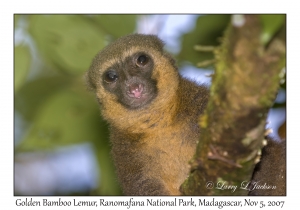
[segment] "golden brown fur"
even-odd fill
[[[189,167],[188,163],[195,151],[196,143],[199,138],[199,128],[197,124],[198,118],[206,104],[208,93],[207,87],[202,86],[198,86],[194,83],[183,79],[179,74],[174,64],[174,60],[162,50],[163,44],[155,36],[137,35],[131,35],[122,38],[98,54],[94,60],[92,65],[87,75],[88,81],[95,90],[101,106],[101,112],[103,116],[110,124],[110,128],[112,147],[112,152],[115,162],[119,179],[126,195],[180,195],[179,186],[187,176],[189,171]],[[139,51],[146,51],[152,56],[155,65],[153,69],[152,76],[157,82],[157,96],[147,105],[138,109],[129,109],[120,104],[116,96],[107,92],[100,82],[103,71],[115,62],[119,62]]]
[[[189,174],[188,162],[195,152],[197,142],[200,137],[200,130],[198,124],[198,120],[206,105],[209,96],[208,89],[204,86],[200,86],[183,78],[179,74],[174,61],[169,54],[165,53],[163,49],[163,43],[156,36],[135,34],[123,37],[114,42],[104,49],[95,57],[87,74],[87,81],[89,85],[95,92],[100,105],[102,115],[110,125],[110,138],[112,145],[112,154],[116,167],[119,180],[125,195],[180,195],[179,187]],[[268,171],[260,170],[253,176],[257,178],[275,176],[277,168],[276,164],[283,161],[274,161],[273,155],[262,156],[262,166],[273,164],[272,168],[268,168]],[[271,149],[276,144],[269,144],[271,148],[265,150],[275,154],[280,149]],[[261,192],[255,192],[258,196]]]
[[[137,126],[133,126],[130,130],[135,132],[128,132],[122,128],[114,127],[111,128],[113,148],[113,154],[118,170],[119,177],[126,195],[180,195],[179,187],[187,176],[189,172],[188,162],[192,157],[195,152],[196,143],[199,138],[199,129],[197,125],[198,116],[205,104],[205,95],[206,89],[193,88],[194,84],[183,80],[182,82],[187,84],[180,86],[185,88],[179,89],[176,96],[166,105],[166,109],[157,110],[152,107],[146,110],[137,111],[141,115],[135,115],[134,118],[128,117],[128,125],[133,121],[137,123]],[[179,99],[188,91],[190,94],[190,102],[184,102]],[[190,106],[186,105],[191,102]]]

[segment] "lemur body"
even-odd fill
[[[173,58],[163,50],[163,42],[155,36],[135,34],[122,37],[105,48],[95,57],[87,74],[87,82],[95,92],[100,105],[103,118],[107,120],[110,126],[110,138],[112,145],[112,154],[116,167],[119,180],[125,195],[180,195],[179,187],[187,177],[189,172],[189,161],[195,153],[196,145],[201,133],[198,125],[199,117],[207,104],[209,93],[207,87],[199,85],[184,78],[179,74]]]

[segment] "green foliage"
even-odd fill
[[[31,62],[31,55],[30,55],[28,47],[24,46],[17,46],[15,47],[14,56],[14,69],[15,67],[14,76],[14,86],[15,90],[17,90],[22,86],[26,79],[29,69]]]
[[[83,77],[93,58],[110,40],[134,32],[136,24],[137,15],[14,15],[15,29],[22,26],[18,24],[21,19],[26,23],[22,30],[28,34],[33,43],[27,42],[25,46],[15,46],[15,68],[14,72],[15,80],[15,112],[19,113],[27,124],[20,143],[15,145],[15,152],[46,151],[69,145],[88,142],[94,145],[94,149],[99,163],[100,173],[99,189],[93,194],[108,195],[117,195],[121,193],[116,180],[115,172],[109,153],[108,133],[106,123],[101,119],[98,105],[94,95],[88,92]],[[38,58],[38,63],[34,61],[33,57]],[[31,43],[33,51],[28,50]],[[28,80],[28,73],[33,77]]]
[[[194,30],[182,36],[182,49],[178,57],[182,61],[188,61],[196,66],[200,62],[213,59],[213,53],[203,52],[197,51],[194,49],[196,45],[212,46],[216,46],[220,45],[219,39],[222,37],[224,30],[228,24],[230,19],[230,15],[204,15],[198,17],[196,25]]]
[[[69,85],[71,81],[68,77],[64,76],[57,76],[53,77],[48,77],[36,79],[28,82],[22,85],[22,87],[17,90],[15,88],[15,110],[19,112],[24,117],[26,121],[34,122],[39,110],[42,106],[45,100],[50,97],[54,94],[65,88],[65,86]],[[18,73],[15,67],[15,75]]]
[[[20,19],[21,15],[14,15],[14,28],[16,28]]]
[[[24,140],[21,144],[22,149],[33,150],[37,148],[42,149],[49,149],[70,144],[71,143],[81,143],[87,141],[102,141],[101,136],[104,128],[100,121],[99,115],[95,114],[99,110],[96,103],[87,103],[92,101],[91,95],[86,94],[81,89],[77,90],[68,86],[61,89],[52,95],[45,98],[40,104],[36,111],[34,120]]]
[[[115,39],[127,34],[133,33],[136,27],[135,20],[136,22],[137,15],[92,15],[90,19],[94,19],[95,23],[99,26],[100,26],[103,31],[110,35]],[[120,21],[122,21],[122,24],[120,24]],[[113,27],[116,26],[118,27]]]
[[[56,68],[69,74],[79,74],[85,72],[90,64],[91,58],[93,58],[100,49],[104,47],[105,40],[104,39],[105,35],[102,30],[82,15],[31,15],[29,18],[29,31],[36,43],[38,48],[43,55],[48,64],[52,65]]]
[[[86,92],[82,80],[75,80],[67,81],[65,77],[53,77],[34,81],[26,85],[18,94],[16,98],[16,109],[25,117],[32,122],[30,127],[27,131],[22,142],[16,147],[16,151],[38,151],[42,150],[47,151],[63,146],[67,146],[73,144],[78,144],[86,142],[92,143],[99,163],[101,184],[96,194],[109,195],[115,195],[120,193],[119,187],[116,181],[112,160],[110,158],[110,148],[108,142],[108,134],[106,125],[101,119],[99,115],[99,108],[92,94]],[[37,89],[33,87],[39,87],[42,89]]]
[[[281,27],[282,28],[285,23],[286,19],[286,15],[272,14],[266,14],[264,15],[260,15],[260,19],[262,24],[262,31],[261,40],[263,44],[267,44],[274,36],[278,31]]]

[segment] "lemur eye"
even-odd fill
[[[107,72],[106,72],[104,76],[104,81],[108,83],[112,83],[115,82],[118,78],[118,76],[116,72],[111,70]]]
[[[144,55],[140,55],[137,59],[137,65],[140,66],[144,66],[148,63],[149,59],[148,56]]]

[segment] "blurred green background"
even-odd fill
[[[124,35],[132,33],[145,33],[156,34],[165,41],[167,50],[176,58],[182,75],[208,83],[210,78],[203,75],[213,72],[212,66],[208,66],[206,70],[197,68],[197,63],[212,59],[214,55],[210,52],[199,52],[194,49],[195,45],[201,45],[218,46],[223,32],[230,20],[230,15],[25,15],[19,14],[14,16],[14,117],[15,163],[14,172],[15,176],[14,183],[15,195],[122,195],[114,171],[114,167],[109,153],[110,149],[107,125],[101,118],[97,102],[93,94],[86,89],[84,75],[96,53],[112,41]],[[266,44],[285,23],[285,15],[265,15],[261,17],[264,27],[262,39]],[[285,122],[285,81],[283,81],[281,90],[274,106],[279,110],[275,121],[279,122],[274,132]]]

